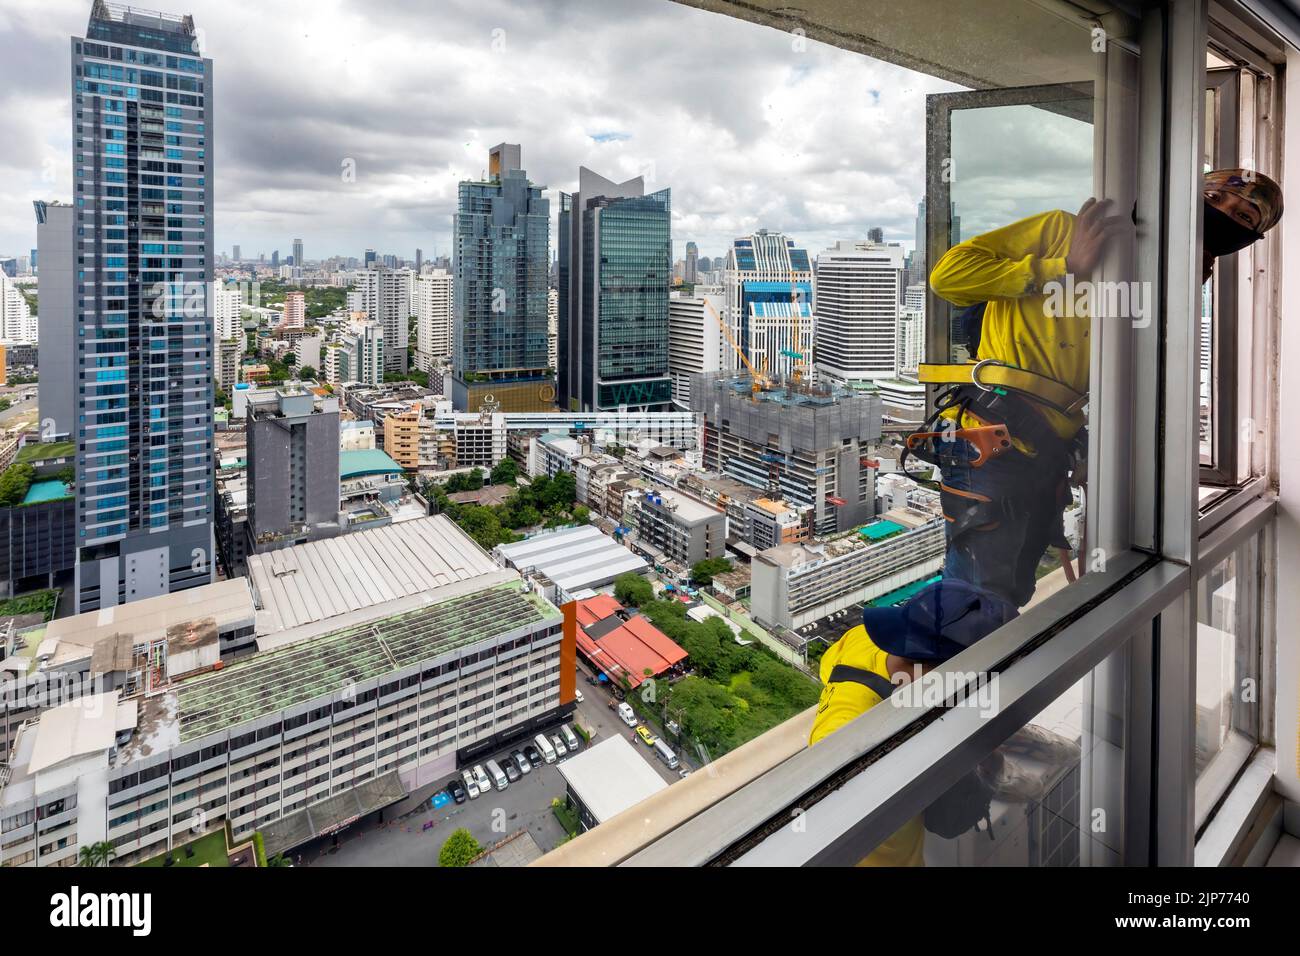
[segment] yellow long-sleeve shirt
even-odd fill
[[[820,676],[824,685],[810,738],[810,747],[883,700],[874,690],[856,682],[830,682],[830,674],[838,663],[874,672],[888,679],[887,654],[871,641],[864,626],[860,624],[848,631],[824,653],[820,665]],[[924,827],[920,818],[913,818],[859,862],[858,866],[923,866]]]
[[[1059,209],[1027,218],[960,243],[947,251],[931,271],[930,286],[938,296],[962,308],[986,301],[977,359],[992,359],[1055,379],[1080,393],[1088,392],[1090,318],[1061,309],[1062,315],[1049,314],[1044,286],[1063,279],[1076,217]],[[1049,408],[1041,409],[1060,436],[1070,439],[1084,423],[1082,412],[1067,417]],[[962,425],[979,424],[972,420]]]

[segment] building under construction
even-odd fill
[[[821,536],[853,528],[874,517],[875,462],[868,449],[881,436],[881,402],[877,395],[823,385],[795,384],[787,386],[768,383],[759,389],[747,373],[728,372],[699,375],[691,385],[691,410],[704,416],[704,466],[798,505],[813,507],[813,532]]]

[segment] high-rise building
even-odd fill
[[[338,347],[327,347],[324,361],[327,381],[333,384],[356,382],[376,386],[382,383],[384,371],[385,334],[382,325],[375,321],[363,319],[352,323],[348,331],[340,336]]]
[[[815,289],[816,363],[819,370],[839,382],[894,378],[897,373],[897,325],[902,296],[903,247],[895,244],[887,245],[870,241],[842,241],[817,256]]]
[[[6,275],[0,273],[0,341],[32,343],[38,341],[38,317],[32,313],[31,307],[19,287]]]
[[[547,312],[548,332],[548,367],[554,370],[558,368],[558,331],[559,293],[557,288],[548,288],[548,308]]]
[[[365,250],[364,257],[364,265],[368,270],[376,260],[376,253],[374,249],[369,248]]]
[[[303,240],[299,238],[293,240],[293,265],[300,269],[304,266],[304,247]]]
[[[795,247],[794,240],[778,232],[761,230],[753,235],[736,239],[726,256],[724,282],[727,304],[727,318],[730,334],[753,366],[766,369],[769,375],[781,379],[797,369],[805,373],[812,365],[813,319],[813,275],[807,250]],[[728,368],[737,368],[742,364],[733,352],[727,356]]]
[[[437,362],[448,358],[451,353],[452,339],[453,279],[449,271],[438,269],[423,275],[417,275],[412,282],[411,310],[416,318],[416,344],[414,356],[415,367],[421,371],[430,372]]]
[[[691,241],[686,244],[686,253],[684,273],[684,281],[691,284],[697,283],[698,279],[699,260],[697,243]]]
[[[728,350],[722,331],[725,296],[721,286],[695,285],[693,294],[673,293],[669,300],[669,369],[672,380],[672,399],[677,408],[690,409],[691,384],[694,376],[702,373],[718,371],[725,367],[725,354]]]
[[[45,350],[39,359],[38,399],[42,436],[46,440],[71,438],[78,411],[78,376],[77,321],[75,309],[75,248],[74,244],[76,207],[68,203],[36,201],[34,205],[37,223],[37,239],[42,265],[39,288],[38,336]]]
[[[874,227],[868,230],[868,241],[873,243],[880,244],[884,244],[884,238],[883,229],[879,227]]]
[[[240,245],[236,244],[232,246],[232,254],[231,258],[236,262],[241,261],[241,250]]]
[[[280,263],[280,256],[278,250],[273,250],[270,262],[272,269],[278,270]]]
[[[223,287],[220,282],[215,282],[211,291],[213,305],[215,338],[217,342],[243,337],[242,314],[242,293],[238,286]]]
[[[354,300],[367,315],[382,326],[384,335],[384,371],[405,375],[408,369],[409,318],[411,313],[411,293],[414,274],[408,269],[394,269],[376,264],[358,274]]]
[[[668,290],[671,279],[671,202],[668,188],[646,196],[642,177],[618,184],[580,167],[578,193],[562,194],[559,222],[559,387],[561,408],[574,411],[666,408],[673,397],[668,365]]]
[[[294,291],[286,295],[283,307],[283,316],[281,327],[287,329],[301,329],[305,327],[306,321],[305,293]]]
[[[423,256],[422,249],[417,247],[415,251],[415,271],[418,275],[422,271],[423,261]]]
[[[513,144],[500,144],[490,150],[487,180],[460,182],[457,211],[453,225],[454,263],[454,330],[452,396],[456,409],[473,410],[490,403],[504,410],[544,410],[553,406],[555,388],[547,370],[547,300],[549,253],[549,201],[542,196],[544,187],[531,183],[521,165],[521,147]]]
[[[71,39],[72,128],[78,279],[76,298],[78,564],[76,573],[77,611],[85,611],[206,584],[213,578],[213,314],[207,293],[213,280],[212,61],[196,53],[201,41],[192,18],[94,2],[85,37]],[[123,86],[125,71],[133,75],[128,89]]]

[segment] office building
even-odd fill
[[[231,257],[233,261],[237,263],[241,261],[242,258],[240,245],[236,244],[232,246],[232,252]]]
[[[540,411],[554,407],[555,387],[547,365],[547,298],[549,255],[549,201],[543,197],[544,187],[530,182],[521,164],[521,147],[502,143],[490,150],[487,180],[461,182],[453,225],[454,261],[454,311],[452,397],[457,410],[477,410],[488,405],[504,411]]]
[[[696,375],[723,370],[727,361],[726,354],[730,349],[725,340],[722,326],[725,309],[725,297],[722,286],[697,285],[691,294],[674,292],[669,298],[669,370],[672,381],[673,406],[682,409],[690,409],[691,383]]]
[[[684,280],[688,283],[694,285],[698,280],[699,263],[698,248],[696,243],[692,241],[686,243],[686,253],[684,275]]]
[[[415,368],[426,373],[434,370],[435,365],[449,358],[452,346],[453,278],[447,270],[436,269],[426,273],[417,274],[412,281],[412,311],[416,319],[416,341],[414,357]]]
[[[668,368],[668,288],[671,281],[671,202],[668,188],[646,196],[642,177],[617,184],[585,168],[579,168],[579,192],[561,195],[559,226],[559,406],[568,411],[602,411],[623,408],[666,409],[671,401],[672,386]]]
[[[302,239],[294,239],[292,246],[293,266],[301,270],[304,265],[304,245]]]
[[[213,182],[207,158],[213,156],[212,60],[195,55],[198,34],[193,19],[95,2],[84,39],[72,38],[73,154],[79,280],[76,303],[78,399],[77,497],[79,518],[76,608],[84,611],[205,584],[212,578],[213,523],[212,380],[214,373],[212,304],[206,294],[213,280]],[[123,70],[135,75],[138,97],[121,96]],[[148,361],[131,358],[136,348]]]
[[[817,256],[815,286],[816,364],[819,371],[836,381],[846,383],[896,377],[897,372],[897,326],[902,295],[903,249],[897,245],[886,245],[876,242],[841,241]]]
[[[261,830],[267,856],[283,853],[402,798],[505,745],[525,739],[559,719],[574,699],[575,650],[556,608],[536,593],[522,590],[517,573],[498,568],[450,521],[441,515],[249,558],[250,577],[199,591],[189,606],[158,608],[152,620],[104,626],[93,614],[68,619],[61,628],[110,664],[162,659],[163,667],[134,670],[143,680],[119,681],[102,695],[47,710],[18,731],[0,800],[0,818],[6,838],[0,864],[57,866],[76,859],[80,848],[105,839],[116,845],[118,864],[131,864],[176,849],[200,833],[228,824],[236,842]],[[227,662],[219,658],[222,630],[251,629],[256,611],[258,652]]]
[[[728,327],[733,341],[753,366],[763,369],[773,378],[782,379],[796,373],[805,378],[812,370],[814,295],[812,270],[807,250],[795,247],[794,240],[778,232],[760,230],[753,235],[736,239],[727,253],[723,285],[726,294]],[[742,364],[737,355],[727,355],[727,368],[740,368]]]

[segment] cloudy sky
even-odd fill
[[[764,227],[783,230],[815,252],[839,238],[863,238],[872,225],[911,245],[916,204],[924,192],[924,95],[954,88],[938,80],[782,33],[662,0],[145,0],[140,5],[193,13],[214,63],[216,236],[217,250],[289,254],[293,237],[304,237],[308,260],[332,254],[360,255],[367,246],[404,256],[447,254],[457,181],[482,174],[490,145],[519,142],[530,178],[547,186],[554,214],[559,192],[575,189],[579,164],[616,180],[644,174],[649,188],[672,187],[675,253],[693,238],[705,256],[722,252],[728,239]],[[0,116],[7,118],[0,142],[0,254],[25,254],[35,243],[32,198],[70,198],[69,36],[83,35],[91,0],[0,0]],[[340,173],[345,160],[355,160],[356,180],[347,184]]]

